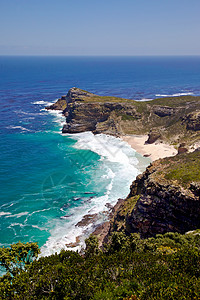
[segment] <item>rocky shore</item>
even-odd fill
[[[166,98],[143,102],[113,97],[102,97],[73,87],[68,93],[47,109],[61,110],[66,118],[66,123],[62,128],[62,133],[73,133],[91,131],[95,134],[102,133],[118,136],[136,136],[147,135],[146,144],[151,145],[160,144],[170,144],[171,150],[170,155],[165,155],[165,149],[163,157],[178,154],[172,157],[157,160],[150,165],[144,173],[138,176],[131,186],[130,193],[126,199],[118,201],[109,216],[110,220],[96,228],[94,234],[98,236],[102,245],[113,231],[122,231],[128,234],[136,232],[140,233],[141,237],[147,237],[171,231],[183,233],[200,228],[200,152],[198,148],[200,140],[200,97],[187,96]],[[97,216],[85,217],[78,226],[90,219],[90,221]],[[152,155],[145,149],[146,155]]]

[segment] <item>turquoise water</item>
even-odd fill
[[[103,135],[95,136],[91,133],[87,133],[71,136],[61,134],[61,129],[64,118],[56,113],[50,113],[44,110],[45,103],[39,104],[33,103],[40,106],[40,114],[48,125],[48,130],[40,130],[33,133],[31,129],[13,128],[22,131],[2,135],[1,162],[1,210],[0,214],[1,222],[1,246],[20,241],[26,242],[31,241],[38,242],[44,256],[66,247],[69,243],[74,242],[77,236],[82,236],[82,243],[76,248],[80,249],[84,238],[94,229],[93,224],[80,229],[76,225],[85,214],[93,214],[108,211],[106,203],[115,204],[119,197],[125,197],[128,193],[130,184],[135,176],[147,165],[149,161],[136,154],[127,144],[116,138]],[[100,215],[96,225],[106,219],[106,213]]]
[[[72,249],[80,249],[84,238],[93,230],[94,226],[106,219],[108,211],[107,203],[115,204],[118,198],[123,198],[128,194],[130,184],[135,178],[149,163],[149,159],[141,156],[119,139],[103,135],[94,136],[89,132],[70,136],[62,135],[61,130],[64,119],[61,115],[45,111],[45,106],[53,102],[62,95],[67,93],[68,89],[74,86],[102,95],[111,95],[141,100],[146,98],[151,99],[163,95],[200,94],[200,58],[107,58],[69,58],[15,57],[0,57],[0,96],[1,124],[0,133],[1,141],[0,180],[1,184],[0,205],[0,245],[6,246],[19,240],[23,242],[31,241],[38,242],[42,250],[42,255],[46,255],[65,248],[80,235],[81,243]],[[75,226],[85,214],[97,214],[95,221],[84,227]]]

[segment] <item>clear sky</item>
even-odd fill
[[[0,0],[0,55],[200,55],[200,0]]]

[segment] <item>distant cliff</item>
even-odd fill
[[[153,143],[158,139],[175,144],[186,143],[186,147],[190,147],[200,140],[200,97],[187,96],[162,98],[144,102],[108,96],[99,96],[77,88],[71,88],[68,92],[66,96],[62,96],[56,103],[46,108],[48,109],[62,110],[66,118],[66,123],[63,127],[63,133],[75,133],[87,131],[91,131],[94,133],[104,133],[118,136],[128,134],[149,134],[149,143]]]

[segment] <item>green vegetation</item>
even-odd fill
[[[133,116],[125,114],[121,114],[122,120],[125,121],[133,120],[136,118]]]
[[[35,243],[28,243],[24,244],[20,242],[17,243],[10,246],[12,247],[6,247],[0,248],[0,266],[4,268],[9,273],[13,275],[13,276],[17,274],[22,270],[26,269],[38,255],[40,252],[38,245]]]
[[[152,101],[148,101],[148,104],[159,105],[173,107],[186,106],[188,102],[192,103],[190,102],[198,103],[200,101],[200,97],[198,96],[180,96],[176,97],[168,97],[155,99]]]
[[[97,239],[92,236],[86,242],[87,245],[84,257],[76,252],[62,250],[59,254],[52,255],[48,257],[43,257],[36,261],[33,261],[25,270],[21,269],[14,277],[11,277],[9,272],[0,279],[0,299],[92,299],[96,300],[131,299],[137,300],[148,299],[199,299],[200,295],[200,236],[192,234],[182,235],[175,233],[168,233],[164,235],[158,235],[154,238],[142,240],[137,234],[133,234],[127,237],[121,233],[114,233],[103,251],[97,250]]]
[[[126,99],[117,97],[109,96],[99,96],[96,95],[88,97],[86,96],[87,97],[82,96],[83,99],[85,103],[89,102],[96,103],[94,102],[102,103],[100,102],[104,103],[109,102],[122,103],[126,102],[124,103],[131,103],[135,102],[134,100]]]
[[[169,158],[164,159],[161,163],[165,166],[164,170],[165,176],[166,179],[171,180],[176,180],[178,184],[180,184],[186,187],[192,182],[199,182],[200,180],[200,151],[196,151],[196,152],[182,154],[169,159]]]
[[[170,97],[160,98],[148,101],[142,102],[144,101],[137,101],[133,99],[127,99],[118,97],[108,96],[104,96],[92,95],[88,97],[89,96],[81,96],[85,102],[104,102],[129,103],[139,107],[146,108],[148,104],[149,105],[151,106],[156,105],[166,106],[173,107],[185,106],[189,102],[198,102],[200,101],[200,97],[198,96],[188,96]],[[82,92],[88,92],[83,90],[82,90]]]

